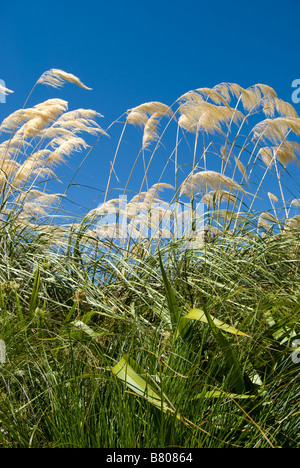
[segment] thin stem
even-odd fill
[[[117,156],[120,146],[122,140],[127,124],[127,120],[126,120],[121,133],[118,143],[115,153],[113,161],[111,165],[111,167],[108,181],[107,185],[104,199],[104,203],[106,202],[110,185],[113,171],[114,171],[114,168]]]

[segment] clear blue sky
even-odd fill
[[[84,0],[53,0],[49,2],[16,0],[12,2],[1,2],[0,48],[1,52],[0,79],[5,80],[7,87],[15,91],[0,108],[0,118],[22,106],[32,86],[42,73],[51,68],[59,68],[79,76],[85,84],[93,88],[92,93],[68,84],[61,91],[40,87],[28,104],[33,105],[41,100],[56,96],[69,101],[70,108],[83,107],[95,109],[106,117],[100,123],[105,127],[127,109],[147,101],[161,101],[170,105],[182,94],[188,90],[204,86],[211,87],[223,81],[235,82],[244,87],[257,83],[265,83],[273,87],[281,98],[291,102],[292,81],[300,77],[299,45],[300,0],[272,1],[265,0],[246,2],[238,1],[156,0],[149,2],[133,0]],[[112,155],[107,154],[114,146],[98,145],[82,169],[82,180],[94,186],[105,186],[106,182],[102,176],[107,173]],[[296,108],[300,114],[300,103]]]

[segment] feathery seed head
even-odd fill
[[[293,118],[298,118],[298,115],[294,107],[289,103],[284,101],[284,100],[277,98],[274,100],[276,109],[280,116],[284,117]]]
[[[137,125],[142,127],[146,124],[148,120],[150,115],[156,114],[156,117],[161,116],[173,116],[173,113],[170,107],[160,102],[152,101],[153,102],[148,102],[140,105],[127,111],[128,113],[127,119],[127,123],[134,125]]]
[[[216,190],[211,192],[212,196],[221,202],[224,202],[233,204],[235,203],[237,199],[236,195],[235,195],[229,191],[222,189],[221,190],[220,188]]]
[[[255,138],[265,141],[270,140],[272,143],[279,144],[287,139],[286,138],[289,132],[292,131],[298,135],[300,135],[300,118],[288,117],[279,117],[272,119],[268,118],[260,122],[253,127],[252,132]]]
[[[12,181],[12,185],[16,188],[20,186],[20,184],[24,184],[30,180],[34,176],[39,177],[48,176],[52,176],[56,178],[55,174],[50,168],[45,166],[45,156],[51,152],[48,150],[41,150],[37,152],[30,155],[23,164],[21,164],[16,172]]]
[[[93,135],[104,134],[108,136],[106,132],[100,127],[94,119],[97,117],[104,117],[99,113],[90,109],[78,109],[63,114],[53,123],[52,134],[56,130],[61,132],[69,130],[75,134],[81,132],[86,132]]]
[[[262,160],[265,164],[266,166],[271,167],[274,161],[273,156],[273,152],[271,147],[262,147],[258,152],[258,156],[261,156]]]
[[[80,149],[85,148],[89,146],[84,139],[77,137],[66,138],[58,138],[51,140],[51,147],[59,146],[55,150],[48,155],[47,159],[47,163],[52,164],[59,164],[65,162],[65,156],[69,156],[73,151],[80,151]]]
[[[213,89],[217,91],[218,93],[222,95],[226,102],[230,103],[231,99],[231,95],[236,96],[234,97],[238,99],[241,95],[242,88],[237,84],[235,83],[229,83],[225,82],[223,83],[217,84]]]
[[[296,142],[283,141],[279,146],[264,147],[259,149],[258,155],[260,155],[264,163],[269,167],[271,167],[275,160],[277,160],[285,167],[290,163],[294,162],[299,163],[296,153],[300,153],[300,144]]]
[[[240,172],[243,176],[243,177],[246,181],[248,180],[247,177],[247,172],[245,167],[241,161],[236,156],[235,158],[236,166],[237,166]]]
[[[11,90],[7,88],[0,83],[0,94],[5,95],[7,95],[14,92],[14,91]]]
[[[65,81],[76,84],[78,86],[88,90],[92,90],[85,85],[83,84],[79,78],[72,74],[59,69],[51,69],[48,71],[44,72],[42,76],[39,79],[37,83],[51,86],[55,88],[61,88],[63,85]]]
[[[285,228],[283,229],[287,232],[290,232],[294,230],[298,231],[300,226],[300,215],[296,215],[291,218],[289,218],[286,222]]]
[[[152,203],[153,201],[157,201],[155,197],[157,197],[159,191],[161,191],[165,189],[166,188],[173,189],[175,188],[171,185],[166,183],[164,183],[160,182],[162,183],[157,183],[152,186],[146,193],[144,199],[145,202]]]
[[[17,137],[25,139],[28,137],[34,137],[45,127],[55,120],[68,108],[68,104],[66,101],[59,99],[51,99],[37,105],[32,108],[18,110],[14,112],[3,121],[0,127],[0,131],[9,132],[14,130],[22,125],[22,126],[17,133]]]
[[[258,222],[258,226],[261,227],[268,229],[272,228],[272,224],[277,223],[277,219],[270,213],[266,212],[263,212],[259,217]]]
[[[145,148],[149,145],[151,141],[156,141],[159,137],[159,136],[156,131],[156,129],[159,123],[159,114],[155,113],[147,120],[144,127],[143,140],[143,148]]]
[[[231,101],[231,97],[234,96],[237,100],[242,102],[243,106],[246,111],[252,111],[259,105],[264,105],[264,100],[270,101],[276,99],[277,95],[273,88],[267,85],[263,84],[256,84],[246,89],[242,87],[235,83],[228,83],[224,82],[217,85],[212,89],[216,90],[228,103]]]
[[[291,205],[296,207],[299,208],[300,208],[300,199],[294,199],[293,201],[292,199]]]
[[[5,184],[11,177],[15,175],[19,167],[19,165],[16,161],[12,160],[4,160],[0,162],[0,189],[2,189]]]
[[[224,175],[214,171],[207,170],[188,176],[186,180],[182,183],[181,190],[181,194],[184,194],[190,197],[195,195],[198,193],[206,193],[207,188],[218,190],[222,189],[224,187],[230,190],[236,190],[239,192],[246,193],[240,185],[230,178]]]
[[[14,203],[21,208],[20,216],[24,221],[37,216],[44,216],[47,214],[47,210],[57,203],[62,195],[60,194],[47,194],[47,193],[32,189],[33,190],[22,190],[19,194]]]
[[[277,196],[270,192],[268,192],[268,196],[271,202],[273,202],[277,203],[279,200]]]
[[[193,101],[182,103],[179,109],[181,115],[178,121],[179,125],[186,130],[193,133],[203,130],[209,133],[217,131],[222,133],[221,124],[229,125],[230,121],[238,122],[243,116],[241,112],[228,106],[221,106],[202,101],[197,102]]]
[[[199,89],[189,91],[181,96],[178,100],[178,101],[183,103],[187,102],[191,102],[198,103],[205,101],[203,100],[212,99],[210,100],[217,104],[222,104],[229,107],[227,102],[224,98],[221,93],[219,93],[216,89],[206,88],[208,87],[204,87],[202,88],[197,88]]]

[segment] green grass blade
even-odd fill
[[[178,302],[171,286],[167,277],[163,264],[160,252],[158,252],[159,261],[165,289],[167,299],[168,307],[170,314],[170,320],[175,337],[176,339],[180,334],[183,338],[188,329],[189,321],[184,319],[180,315],[180,308]]]
[[[226,361],[227,366],[229,370],[229,378],[231,385],[235,390],[236,393],[240,394],[244,394],[246,388],[245,384],[242,370],[240,364],[236,355],[230,343],[225,337],[221,331],[216,325],[210,314],[208,313],[203,302],[203,311],[206,318],[207,322],[210,327],[213,334],[221,349],[223,354]]]
[[[24,317],[20,303],[17,291],[15,291],[15,299],[17,311],[17,315],[18,315],[19,322],[21,329],[23,329],[25,328],[25,324]]]
[[[40,284],[40,272],[39,267],[38,265],[35,273],[34,282],[31,295],[29,307],[29,315],[32,317],[36,308],[38,305],[38,296]]]
[[[235,335],[244,336],[250,336],[238,330],[234,327],[229,325],[222,321],[212,316],[210,316],[213,323],[214,323],[215,327],[222,330]],[[209,323],[209,322],[206,315],[204,311],[200,309],[191,309],[187,315],[183,317],[183,319],[196,320],[198,320],[205,323]]]
[[[160,252],[158,254],[160,266],[161,271],[163,279],[166,295],[168,306],[170,313],[170,320],[174,331],[177,329],[178,325],[180,319],[179,306],[174,293],[172,289],[166,274],[163,264]]]
[[[114,375],[118,378],[123,382],[136,394],[144,398],[149,402],[158,408],[163,410],[163,412],[169,411],[174,412],[174,410],[167,406],[160,396],[149,384],[144,378],[139,375],[133,367],[129,363],[129,358],[132,365],[134,365],[134,361],[126,355],[123,355],[120,361],[111,369]],[[146,374],[145,370],[142,374]]]
[[[78,303],[74,301],[73,305],[72,306],[65,319],[65,322],[63,323],[67,324],[69,323],[73,315],[75,310],[76,310],[77,304]]]
[[[236,355],[229,341],[225,337],[220,330],[217,330],[215,336],[223,353],[226,360],[227,365],[230,372],[230,380],[231,384],[235,390],[239,394],[244,394],[246,389],[242,370],[240,364]]]

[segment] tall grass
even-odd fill
[[[51,99],[30,108],[25,105],[3,120],[0,129],[4,141],[0,144],[0,251],[0,338],[5,344],[0,363],[0,447],[24,447],[184,447],[188,448],[215,447],[299,447],[299,364],[292,358],[299,335],[299,217],[298,180],[288,172],[298,162],[300,121],[294,108],[280,99],[271,87],[260,84],[245,89],[234,83],[223,83],[211,88],[202,88],[185,93],[171,106],[154,101],[130,109],[104,129],[96,122],[102,115],[90,109],[68,110],[68,103],[61,99]],[[122,125],[112,156],[105,193],[100,205],[71,221],[67,203],[71,180],[60,195],[50,190],[62,164],[76,151],[86,151],[83,163],[95,145]],[[123,154],[123,142],[131,125],[139,127],[140,146],[121,190],[115,187],[118,162]],[[89,90],[76,76],[53,68],[40,77],[30,94],[31,100],[38,85],[61,87],[66,81]],[[89,149],[83,134],[96,139]]]

